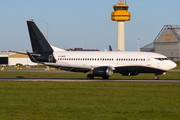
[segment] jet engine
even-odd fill
[[[103,79],[107,79],[111,76],[113,75],[113,69],[110,67],[97,67],[99,68],[94,68],[93,72],[93,76],[102,76]]]

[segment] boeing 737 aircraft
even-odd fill
[[[52,46],[47,40],[37,26],[33,20],[27,20],[27,23],[33,52],[29,54],[28,50],[27,53],[30,58],[32,62],[39,63],[59,69],[68,71],[89,73],[87,76],[88,79],[92,79],[97,76],[99,76],[103,78],[103,79],[107,79],[115,73],[119,73],[123,75],[124,76],[130,76],[137,75],[140,73],[154,73],[155,75],[155,79],[159,79],[158,75],[161,75],[177,66],[174,62],[170,60],[165,56],[157,53],[147,52],[133,52],[111,51],[68,51]]]

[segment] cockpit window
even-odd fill
[[[164,61],[164,60],[168,60],[168,58],[154,58],[157,60]]]

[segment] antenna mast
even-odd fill
[[[139,41],[140,39],[138,37],[138,51],[140,51],[139,46]]]

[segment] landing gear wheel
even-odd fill
[[[155,80],[159,80],[159,76],[157,74],[155,77]]]
[[[90,74],[88,74],[87,77],[87,79],[94,79],[94,75]]]
[[[108,79],[110,77],[108,76],[102,76],[103,79]]]

